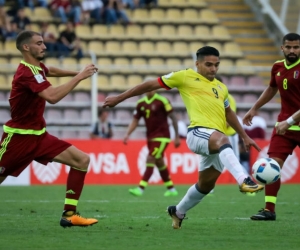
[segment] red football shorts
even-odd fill
[[[274,129],[271,137],[270,146],[268,152],[269,157],[271,158],[276,157],[274,158],[279,158],[285,161],[288,156],[293,153],[293,149],[294,150],[296,146],[300,147],[300,131],[293,131],[287,130],[285,134],[284,135],[280,135],[276,134],[276,130]]]
[[[31,135],[11,134],[3,133],[1,141],[0,150],[0,176],[6,176],[10,175],[16,177],[34,160],[42,164],[47,165],[47,163],[52,161],[55,157],[72,145],[67,142],[61,140],[56,137],[49,134],[46,132],[39,136],[35,135]]]
[[[164,152],[169,144],[170,143],[170,139],[168,138],[155,138],[148,140],[147,143],[149,151],[149,155],[150,155],[158,159],[162,158],[164,156]]]

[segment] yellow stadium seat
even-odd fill
[[[218,72],[220,74],[233,74],[237,73],[235,71],[235,67],[233,61],[229,59],[222,59]]]
[[[98,89],[99,91],[106,90],[110,90],[109,80],[107,76],[105,75],[103,75],[99,74],[97,78],[97,83]]]
[[[220,40],[224,41],[225,40],[230,40],[231,38],[230,33],[229,35],[228,29],[224,26],[218,25],[216,25],[212,27],[212,35],[214,40]]]
[[[102,25],[96,24],[97,25],[93,25],[92,30],[92,34],[94,37],[95,38],[103,38],[108,37],[108,27],[106,25]]]
[[[91,88],[91,84],[92,78],[87,78],[83,80],[76,86],[75,90],[90,90]]]
[[[109,32],[110,37],[114,38],[115,39],[124,39],[125,31],[124,26],[120,25],[114,25],[110,27]]]
[[[159,23],[165,20],[166,16],[165,18],[165,11],[163,9],[159,9],[153,8],[152,10],[151,8],[149,15],[149,20],[150,18],[152,23],[153,22]]]
[[[165,38],[168,39],[174,39],[174,38],[176,35],[176,29],[174,25],[164,25],[160,26],[160,36]]]
[[[88,50],[96,54],[97,55],[103,55],[104,53],[104,47],[102,42],[98,41],[92,41],[90,42],[89,42],[88,46]]]
[[[199,13],[197,9],[184,9],[182,15],[184,16],[182,17],[186,22],[186,20],[190,21],[194,21],[199,23]]]
[[[153,42],[145,41],[141,42],[140,41],[139,47],[139,51],[141,54],[148,55],[153,55],[155,53],[154,44]]]
[[[187,58],[189,59],[184,59],[183,64],[184,62],[184,68],[190,68],[195,69],[195,61],[191,58]]]
[[[0,74],[10,72],[11,66],[10,68],[9,61],[6,57],[0,57]]]
[[[184,0],[169,0],[169,6],[182,7],[188,6],[187,5],[185,0]]]
[[[186,5],[192,7],[202,8],[207,6],[207,5],[206,1],[202,0],[196,0],[198,1],[192,0],[186,0]]]
[[[173,49],[174,53],[178,54],[179,55],[184,55],[188,56],[190,55],[188,45],[186,42],[174,42],[173,45]]]
[[[122,52],[124,55],[137,56],[139,52],[138,49],[138,44],[136,42],[132,41],[125,41],[124,43],[123,41],[121,48],[122,46]]]
[[[114,60],[114,64],[113,64],[117,72],[126,73],[132,72],[131,71],[131,67],[129,59],[125,58],[121,57],[123,58],[117,58]]]
[[[159,6],[162,7],[169,7],[170,5],[170,0],[159,0]]]
[[[181,10],[177,9],[169,8],[171,9],[167,9],[166,14],[166,16],[167,20],[177,22],[182,20],[182,17]]]
[[[200,21],[204,23],[211,24],[215,24],[219,23],[219,20],[216,14],[213,10],[209,9],[203,9],[202,11],[201,9],[200,16]]]
[[[30,26],[30,30],[40,33],[41,31],[40,25],[39,25],[35,23],[31,23]],[[26,26],[26,30],[29,30],[29,27]]]
[[[114,71],[112,59],[111,59],[107,57],[103,57],[105,58],[99,58],[97,62],[98,70],[100,73],[101,75],[101,72],[109,72],[107,73]]]
[[[166,71],[168,71],[166,66],[164,60],[160,58],[150,58],[149,61],[149,70],[152,72],[154,72],[159,75],[162,74],[169,73]]]
[[[143,22],[148,20],[149,19],[149,15],[148,10],[144,8],[145,9],[135,9],[132,14],[133,23],[134,22]]]
[[[142,29],[140,25],[128,25],[126,29],[126,36],[130,38],[142,37]]]
[[[116,41],[107,41],[105,44],[104,51],[105,53],[110,54],[118,54],[122,51],[121,50],[120,42]]]
[[[167,59],[166,60],[166,66],[168,71],[171,72],[181,70],[187,67],[185,65],[184,66],[182,60],[178,59],[169,58]]]
[[[139,75],[129,75],[127,79],[127,83],[128,87],[133,87],[137,85],[142,83],[143,82],[143,78]]]
[[[207,42],[206,46],[207,45],[213,47],[217,49],[221,55],[222,57],[223,53],[223,47],[221,43],[217,42]]]
[[[170,43],[168,42],[157,42],[155,48],[156,53],[161,54],[170,54],[172,52],[172,48]]]
[[[110,84],[112,89],[117,90],[125,90],[127,87],[126,80],[124,76],[122,75],[112,75],[110,78]]]
[[[224,47],[224,56],[237,58],[238,57],[242,57],[243,55],[243,53],[240,47],[237,43],[233,42],[228,42],[226,43],[225,43],[223,47]]]
[[[14,41],[6,41],[4,44],[4,53],[7,54],[14,55],[18,55],[18,56],[22,54],[18,51],[20,50],[17,50],[16,46],[16,42]]]
[[[132,70],[133,72],[142,73],[147,73],[148,71],[148,65],[146,59],[142,58],[133,58],[131,61]]]
[[[5,89],[11,89],[12,83],[14,76],[13,74],[9,74],[9,76],[8,74],[6,78],[7,88]]]
[[[33,17],[32,14],[30,17],[32,21],[39,21],[44,22],[53,21],[53,18],[49,9],[48,8],[40,7],[35,7],[33,14],[34,13]]]
[[[236,73],[246,75],[254,75],[255,73],[255,72],[254,68],[252,64],[249,60],[243,59],[238,59],[236,62]]]
[[[92,63],[93,63],[91,59],[92,58],[81,58],[78,63],[80,69],[81,69],[86,66]]]
[[[197,50],[204,46],[205,45],[201,42],[191,42],[189,45],[189,49],[190,53],[196,54]]]
[[[77,68],[77,64],[78,64],[76,59],[72,58],[64,58],[61,63],[63,69],[72,70],[79,70],[78,66]]]
[[[209,27],[205,25],[198,25],[196,26],[195,26],[194,30],[194,34],[201,37],[201,40],[208,40],[208,41],[212,40],[211,35],[211,33]]]
[[[22,59],[21,57],[13,57],[12,59],[11,57],[9,64],[10,62],[10,67],[8,71],[11,72],[15,72],[17,69]]]
[[[66,29],[66,25],[62,23],[60,23],[57,28],[57,29],[59,33],[65,30]]]
[[[177,34],[179,37],[184,39],[185,38],[190,38],[195,36],[195,34],[193,32],[193,28],[189,25],[179,25],[177,29]],[[197,33],[196,35],[198,35]]]
[[[93,39],[93,35],[92,35],[90,27],[87,25],[78,25],[77,27],[76,25],[75,32],[76,30],[76,34],[79,38],[88,39]]]
[[[53,86],[57,86],[60,85],[60,79],[56,77],[48,77],[47,79]]]
[[[61,65],[61,63],[59,59],[55,58],[46,58],[44,63],[45,63],[46,66],[50,66],[57,67],[59,68]]]
[[[156,25],[148,24],[150,25],[145,25],[143,29],[143,36],[146,38],[150,38],[159,37],[159,29],[157,25]]]
[[[57,39],[59,35],[59,33],[57,27],[55,24],[49,24],[48,27],[48,32],[51,32]]]

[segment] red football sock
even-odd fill
[[[275,208],[277,196],[279,190],[281,185],[281,183],[280,179],[274,183],[265,186],[265,200],[266,204],[265,209],[267,209],[272,212],[275,212]]]
[[[151,163],[151,166],[147,166],[142,179],[141,183],[143,183],[143,181],[147,183],[148,183],[149,180],[152,175],[154,170],[154,167]],[[146,189],[145,188],[147,184],[145,185],[146,184],[142,185],[140,183],[139,187],[142,189]]]
[[[162,166],[164,167],[159,168],[160,175],[167,188],[170,189],[174,188],[173,183],[171,180],[167,166]]]
[[[64,208],[65,211],[76,211],[77,204],[83,188],[85,176],[87,172],[71,168],[68,177],[67,181],[66,196]]]

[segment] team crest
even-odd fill
[[[5,170],[5,167],[0,167],[0,174],[3,174]]]
[[[223,91],[222,87],[219,85],[218,84],[218,88]]]
[[[294,71],[294,79],[298,79],[299,75],[299,71]]]

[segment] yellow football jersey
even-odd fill
[[[232,95],[230,93],[228,96],[229,103],[232,110],[236,113],[236,102]],[[228,137],[229,136],[236,134],[236,132],[231,126],[227,126],[229,127],[226,127],[225,133]]]
[[[225,108],[229,107],[228,94],[227,86],[216,79],[210,81],[192,69],[187,69],[170,73],[161,77],[160,80],[160,84],[167,89],[177,88],[186,107],[190,121],[189,127],[201,126],[218,130],[224,133],[226,129],[226,125]]]

